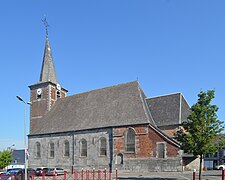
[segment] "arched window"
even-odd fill
[[[54,148],[54,143],[52,142],[50,142],[50,158],[54,158],[55,153]]]
[[[64,155],[65,157],[69,157],[69,142],[70,141],[66,140],[64,142]]]
[[[39,142],[36,142],[35,145],[35,156],[36,158],[40,158],[41,156],[41,146]]]
[[[129,130],[128,128],[126,132],[125,143],[125,150],[128,152],[135,152],[135,131],[133,129],[129,128]]]
[[[80,147],[81,145],[80,149],[81,151],[80,156],[85,157],[87,157],[87,141],[84,139],[82,139],[80,143]]]
[[[116,164],[123,164],[123,154],[120,153],[116,155],[115,165]]]
[[[100,153],[98,154],[101,156],[106,156],[107,155],[107,151],[106,138],[102,137],[101,139],[100,137],[99,150]]]

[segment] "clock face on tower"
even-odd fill
[[[61,88],[60,84],[57,84],[56,88],[58,89],[56,90],[61,90]]]
[[[37,89],[37,93],[36,91],[37,95],[41,95],[42,91],[42,89],[41,88]]]

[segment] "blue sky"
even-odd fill
[[[138,80],[146,95],[150,97],[177,92],[182,92],[191,106],[196,102],[198,93],[202,90],[215,89],[216,97],[213,102],[219,106],[218,118],[225,121],[225,85],[224,80],[225,70],[225,0],[190,0],[186,1],[174,0],[115,0],[111,1],[103,0],[67,0],[63,1],[43,0],[2,0],[0,4],[0,20],[1,24],[0,33],[0,51],[1,69],[0,73],[1,91],[1,99],[0,104],[1,114],[0,151],[14,144],[17,149],[23,148],[23,104],[16,99],[16,95],[19,95],[29,102],[29,85],[36,83],[39,79],[45,43],[45,29],[41,20],[46,14],[49,25],[49,38],[58,79],[61,85],[69,90],[68,95],[131,81]],[[27,122],[29,126],[28,117],[27,113]]]

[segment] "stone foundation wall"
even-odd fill
[[[121,164],[115,165],[115,168],[118,168],[119,171],[130,172],[169,172],[173,172],[182,171],[182,162],[181,158],[172,158],[162,159],[150,158],[148,159],[128,159],[124,161],[124,164]]]

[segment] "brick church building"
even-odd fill
[[[46,36],[46,41],[40,79],[37,83],[29,86],[31,106],[30,115],[30,134],[28,135],[29,163],[29,167],[61,167],[70,171],[74,169],[89,169],[93,168],[98,169],[117,169],[127,171],[181,171],[183,166],[185,166],[185,158],[182,152],[179,148],[179,144],[173,138],[174,133],[181,123],[187,119],[190,108],[184,97],[179,93],[155,97],[146,97],[140,85],[137,81],[107,87],[69,96],[67,96],[67,89],[60,85],[57,79],[56,73],[52,56],[48,36]]]

